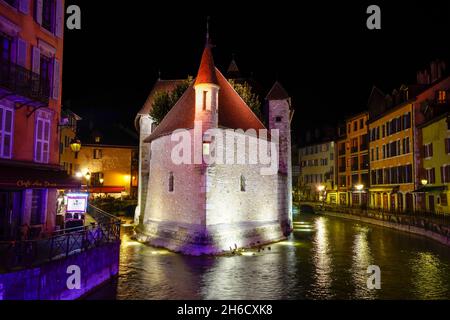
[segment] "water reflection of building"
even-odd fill
[[[51,1],[0,1],[0,239],[33,238],[54,231],[56,220],[57,189],[77,189],[81,185],[75,180],[69,178],[59,165],[59,123],[61,110],[62,60],[63,52],[64,0]]]

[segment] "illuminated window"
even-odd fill
[[[96,136],[95,139],[95,143],[100,143],[101,139],[101,137],[100,136]]]
[[[93,158],[96,159],[102,159],[102,150],[100,149],[94,149],[93,152]]]
[[[441,103],[445,103],[447,100],[447,92],[443,90],[439,90],[441,91],[438,91],[438,102]]]
[[[204,142],[203,145],[203,155],[210,155],[210,143]]]
[[[173,192],[174,190],[174,177],[173,172],[170,172],[169,175],[169,192]]]
[[[244,176],[242,174],[240,177],[240,188],[241,192],[246,192],[246,180]]]

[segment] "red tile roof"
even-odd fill
[[[211,84],[218,84],[213,57],[211,49],[211,45],[207,44],[203,52],[200,65],[195,83],[195,85],[208,83]]]
[[[171,93],[178,85],[184,83],[182,82],[186,80],[179,79],[181,80],[164,80],[158,79],[152,89],[146,101],[141,109],[138,113],[140,115],[148,115],[151,111],[153,107],[154,100],[156,92],[167,92]]]
[[[263,124],[242,99],[218,69],[214,68],[214,75],[220,88],[219,92],[218,111],[218,119],[219,127],[234,129],[241,129],[245,131],[251,129],[259,130],[265,128]],[[194,127],[195,113],[195,91],[192,85],[187,90],[150,136],[144,141],[149,142],[162,136],[170,134],[177,129],[190,129]]]

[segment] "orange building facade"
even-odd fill
[[[338,165],[338,173],[337,178],[339,205],[345,205],[358,206],[367,204],[367,191],[369,184],[369,163],[368,140],[368,113],[364,112],[351,117],[346,120],[345,127],[346,133],[341,132],[341,138],[337,140]]]
[[[77,188],[77,183],[71,180],[60,170],[59,161],[60,126],[63,47],[64,7],[64,0],[0,0],[0,238],[18,238],[21,231],[28,229],[27,233],[36,236],[54,231],[55,225],[58,189]]]

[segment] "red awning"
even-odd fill
[[[90,193],[106,193],[104,194],[111,193],[120,193],[126,191],[125,187],[117,186],[104,186],[102,187],[90,187],[87,189],[85,190],[88,191]]]
[[[50,188],[61,189],[81,189],[81,180],[69,176],[66,172],[54,167],[41,168],[21,165],[19,166],[11,166],[0,164],[0,189],[38,189],[42,188],[46,189]]]

